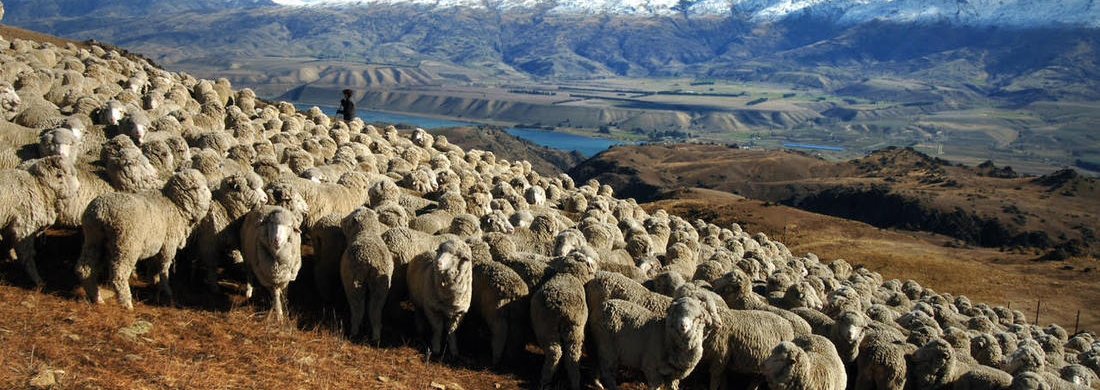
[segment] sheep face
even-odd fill
[[[484,232],[496,232],[508,234],[514,233],[515,229],[513,225],[509,221],[507,216],[503,212],[496,210],[482,217],[481,228]]]
[[[806,359],[806,352],[790,341],[783,341],[773,349],[771,353],[765,361],[763,365],[763,370],[766,377],[770,379],[774,378],[778,380],[794,378],[792,373],[802,360]]]
[[[268,246],[272,253],[277,253],[296,245],[301,236],[300,223],[300,218],[294,213],[288,210],[283,209],[279,209],[262,221],[263,233],[266,238],[263,243]]]
[[[124,115],[124,107],[122,103],[116,100],[112,100],[107,102],[106,106],[100,110],[100,122],[105,125],[118,126]]]
[[[703,339],[704,329],[707,324],[707,311],[701,301],[693,297],[682,297],[675,300],[669,309],[666,324],[667,330],[674,340],[682,342],[682,345],[692,345],[701,344]]]
[[[953,349],[945,340],[935,339],[921,346],[910,358],[910,374],[917,388],[940,388],[947,385],[946,381],[950,379],[949,375],[953,367],[955,358]]]
[[[55,155],[60,156],[69,161],[73,161],[75,150],[79,140],[72,130],[65,128],[56,128],[58,129],[47,130],[42,132],[39,138],[39,151],[42,156],[51,156]]]
[[[380,223],[378,215],[373,209],[364,206],[361,206],[354,211],[342,220],[341,227],[346,237],[352,237],[356,235],[360,232],[364,232],[377,233],[378,227]]]
[[[73,196],[79,191],[80,185],[75,168],[61,156],[52,156],[35,161],[27,170],[37,179],[40,184],[54,192],[59,199],[67,199]]]
[[[436,281],[439,293],[446,295],[456,299],[455,306],[462,308],[461,304],[465,301],[465,307],[469,307],[472,279],[472,253],[470,247],[464,242],[457,240],[450,240],[439,246],[434,264],[437,277]]]

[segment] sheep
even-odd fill
[[[142,152],[128,137],[122,135],[112,138],[104,147],[103,152],[107,175],[112,186],[122,191],[138,191],[149,190],[162,187],[164,183],[159,177],[159,173]]]
[[[469,246],[461,240],[449,240],[441,244],[433,257],[422,256],[416,258],[408,265],[406,278],[408,282],[410,297],[417,309],[417,319],[426,318],[431,327],[431,349],[429,353],[442,353],[441,344],[445,337],[451,355],[458,356],[457,339],[454,334],[470,306],[472,297],[472,255]]]
[[[764,364],[764,370],[769,388],[777,390],[784,389],[793,389],[806,390],[814,389],[829,390],[843,390],[846,386],[846,376],[843,362],[831,342],[822,336],[814,335],[798,336],[792,341],[783,341],[776,346]]]
[[[101,268],[105,265],[109,267],[111,284],[116,291],[119,302],[128,309],[132,310],[133,306],[128,280],[138,260],[154,257],[158,267],[156,280],[161,293],[166,294],[171,300],[171,290],[168,281],[169,272],[177,250],[185,245],[190,232],[207,213],[211,202],[211,193],[203,176],[197,171],[188,169],[176,173],[160,191],[148,191],[140,193],[110,193],[99,196],[89,204],[82,217],[84,243],[77,265],[77,275],[83,285],[88,298],[95,303],[101,302],[97,284]]]
[[[376,343],[380,340],[382,321],[382,310],[392,282],[394,267],[392,256],[385,243],[380,236],[382,227],[375,212],[367,207],[360,207],[344,218],[341,223],[342,231],[348,242],[340,259],[339,272],[351,313],[350,337],[358,336],[364,315],[369,310],[368,317],[371,328],[370,341]]]
[[[915,351],[916,347],[905,342],[904,336],[892,328],[874,327],[866,332],[864,337],[859,344],[857,360],[857,377],[855,381],[855,389],[863,390],[878,389],[901,389],[905,388],[908,376],[908,368],[907,361],[910,355]]]
[[[192,242],[197,243],[199,259],[205,272],[204,282],[210,292],[217,292],[217,268],[222,259],[231,258],[234,264],[243,262],[239,240],[242,221],[248,213],[267,203],[268,197],[264,190],[262,181],[255,173],[231,175],[220,182],[218,188],[212,192],[212,202],[209,210],[194,230]]]
[[[409,223],[410,227],[430,234],[434,234],[447,228],[454,219],[456,214],[465,212],[466,208],[466,202],[459,193],[444,193],[439,200],[439,210],[426,214],[418,216]]]
[[[615,374],[620,365],[641,370],[645,376],[647,384],[653,389],[666,384],[671,389],[677,388],[679,382],[691,372],[702,357],[705,331],[711,320],[703,303],[693,297],[683,297],[674,301],[665,313],[655,313],[646,308],[623,300],[611,299],[600,305],[602,322],[594,324],[593,340],[598,350],[601,383],[607,388],[617,389]]]
[[[793,340],[796,334],[789,321],[775,314],[757,310],[719,309],[719,326],[710,333],[704,343],[704,360],[709,362],[710,389],[716,389],[724,386],[724,380],[727,372],[746,375],[758,376],[764,374],[764,362],[770,355],[773,348],[781,342]]]
[[[366,203],[368,190],[370,185],[369,178],[362,172],[348,172],[341,177],[337,184],[313,183],[303,179],[282,179],[286,184],[294,187],[302,196],[308,206],[309,210],[303,222],[303,229],[308,231],[322,218],[330,214],[345,215],[362,205]]]
[[[488,326],[491,334],[490,346],[493,366],[499,365],[504,355],[510,336],[515,342],[520,332],[520,328],[527,325],[526,318],[529,312],[528,297],[531,289],[520,275],[505,265],[494,261],[490,258],[482,258],[475,255],[472,284],[473,292],[473,301],[471,305],[471,311],[479,315]],[[488,245],[479,240],[481,244]]]
[[[758,310],[767,311],[780,316],[787,320],[794,328],[795,334],[806,334],[811,333],[812,329],[809,322],[794,312],[782,309],[769,305],[764,297],[754,292],[752,282],[748,275],[742,270],[735,268],[713,283],[714,291],[719,294],[730,308],[742,310]]]
[[[1008,388],[1012,382],[1012,376],[1006,372],[982,365],[969,365],[959,361],[957,354],[947,341],[937,338],[923,345],[912,354],[909,360],[908,376],[912,386],[919,388],[941,388],[947,386],[953,386],[957,388],[971,388],[994,389]]]
[[[273,312],[269,314],[279,323],[284,319],[285,301],[283,297],[289,283],[295,280],[301,265],[301,216],[296,212],[277,206],[264,206],[247,214],[242,225],[240,239],[243,259],[250,269],[245,295],[250,297],[252,289],[251,279],[255,278],[272,293]]]
[[[35,238],[44,232],[46,228],[55,223],[67,204],[75,197],[81,186],[76,171],[70,163],[60,156],[52,156],[35,161],[25,170],[12,169],[0,171],[0,188],[4,188],[4,206],[0,207],[0,223],[4,240],[11,243],[17,258],[19,259],[32,283],[41,288],[44,284],[35,264]]]
[[[487,243],[491,255],[494,261],[504,264],[521,276],[528,286],[529,290],[533,290],[542,283],[549,270],[547,259],[540,255],[529,253],[518,252],[514,243],[507,235],[497,232],[491,232],[482,234],[482,239]]]
[[[580,388],[579,362],[584,339],[584,331],[588,315],[583,286],[599,270],[596,261],[588,251],[580,249],[554,259],[552,266],[554,274],[532,293],[530,302],[532,326],[539,346],[546,352],[540,378],[540,387],[546,387],[552,380],[563,357],[565,369],[568,376],[570,388],[575,390]]]

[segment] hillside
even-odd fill
[[[668,197],[668,191],[683,187],[698,187],[736,194],[755,199],[781,203],[810,211],[866,222],[875,226],[946,234],[973,245],[1041,251],[1040,256],[1055,259],[1077,256],[1096,256],[1096,213],[1100,208],[1100,182],[1067,170],[1040,177],[1019,177],[1010,168],[984,164],[978,167],[956,165],[904,148],[888,148],[849,162],[832,162],[797,152],[746,150],[726,146],[681,144],[617,147],[577,166],[569,172],[579,181],[594,178],[614,186],[624,195],[648,202]]]

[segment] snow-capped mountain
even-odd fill
[[[904,22],[947,22],[964,25],[1035,27],[1039,26],[1066,25],[1100,27],[1100,7],[1095,0],[697,0],[687,1],[689,14],[724,16],[732,14],[760,21],[774,21],[793,16],[809,15],[828,19],[843,24],[855,24],[876,20]],[[273,0],[281,5],[298,6],[343,4],[375,5],[404,4],[440,8],[462,7],[507,10],[531,8],[547,9],[551,12],[567,14],[674,15],[680,12],[680,0]]]

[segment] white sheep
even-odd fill
[[[272,292],[273,317],[279,322],[284,319],[285,301],[284,297],[288,284],[295,280],[301,265],[301,216],[296,212],[277,206],[265,206],[251,212],[245,217],[240,236],[242,257],[251,270],[246,288],[246,296],[250,296],[252,290],[251,281],[253,277]]]
[[[198,248],[199,261],[205,272],[204,283],[211,292],[217,291],[217,269],[224,259],[229,258],[234,264],[243,263],[243,258],[240,251],[240,233],[244,218],[250,212],[267,203],[268,197],[264,190],[262,181],[256,174],[237,174],[225,178],[212,193],[212,202],[209,210],[195,229],[192,241]]]
[[[679,381],[691,373],[702,357],[704,336],[710,317],[702,302],[692,297],[682,297],[673,302],[665,313],[655,313],[646,308],[623,300],[614,299],[601,303],[602,321],[593,325],[593,337],[598,351],[601,383],[607,388],[617,389],[616,372],[620,365],[642,371],[650,388],[665,386],[676,390]]]
[[[190,232],[207,213],[211,202],[211,193],[203,176],[196,170],[183,170],[172,177],[161,191],[148,191],[140,193],[110,193],[99,196],[89,204],[82,217],[84,244],[77,265],[77,273],[90,300],[97,303],[101,302],[97,284],[103,266],[109,267],[109,278],[121,304],[131,310],[133,306],[128,280],[139,259],[155,258],[157,269],[156,281],[161,292],[171,297],[171,290],[168,282],[169,272],[177,251],[185,245]]]
[[[1008,388],[1012,382],[1012,377],[1009,373],[983,365],[970,365],[959,361],[957,353],[946,340],[937,338],[923,345],[914,352],[909,360],[908,376],[912,386],[919,388],[941,388],[952,385],[956,388],[984,388],[989,389]]]
[[[528,326],[529,308],[528,299],[530,288],[520,275],[505,265],[491,260],[491,253],[474,253],[472,289],[473,293],[471,313],[479,315],[488,326],[491,336],[490,347],[493,365],[498,365],[503,357],[510,337],[515,343],[520,341],[518,335],[522,334],[521,327]],[[471,248],[477,245],[487,246],[484,250],[488,252],[487,243],[474,239]]]
[[[17,257],[23,265],[31,281],[37,286],[41,287],[43,283],[36,266],[34,241],[46,228],[55,223],[65,206],[78,192],[81,184],[73,165],[60,156],[54,156],[35,161],[25,170],[12,169],[0,171],[0,188],[4,189],[4,202],[0,209],[0,228],[2,228],[3,239],[11,243]]]
[[[776,390],[843,390],[846,386],[846,377],[844,365],[832,343],[826,338],[816,335],[807,335],[796,338],[792,341],[784,341],[774,348],[764,364],[764,371],[769,387]]]
[[[410,297],[417,309],[417,319],[425,318],[431,327],[431,349],[429,353],[443,353],[442,342],[446,338],[450,354],[458,356],[457,340],[455,333],[465,314],[469,309],[472,297],[472,255],[469,246],[460,240],[449,240],[440,245],[434,256],[420,256],[407,266],[407,278]]]
[[[588,315],[583,285],[599,270],[594,255],[584,250],[575,250],[567,255],[554,259],[552,266],[555,273],[531,294],[531,321],[537,342],[545,353],[544,364],[541,372],[540,386],[545,387],[551,382],[563,357],[570,388],[575,390],[580,388],[579,362],[584,341],[584,331]]]
[[[340,259],[339,272],[351,313],[350,336],[354,337],[359,334],[364,316],[366,313],[371,327],[370,341],[379,342],[381,334],[383,307],[390,289],[394,274],[394,266],[392,255],[380,236],[382,227],[375,212],[367,207],[360,207],[343,219],[341,224],[344,235],[347,239],[347,245]]]

